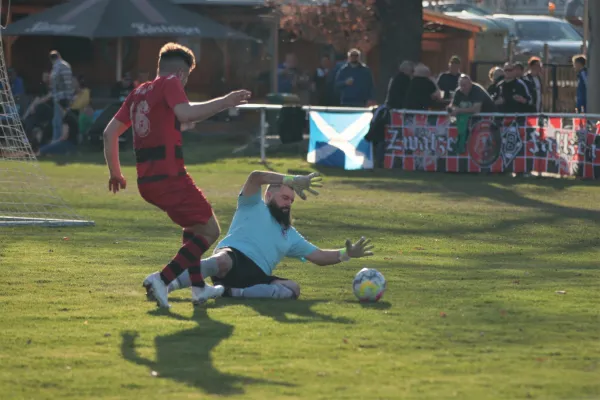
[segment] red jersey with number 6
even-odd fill
[[[174,112],[174,107],[179,104],[188,102],[182,83],[175,75],[158,77],[153,81],[146,82],[134,90],[127,98],[115,116],[118,121],[132,127],[133,135],[133,140],[138,178],[138,184],[155,182],[173,177],[186,175],[182,149],[182,137],[180,129],[180,124]]]

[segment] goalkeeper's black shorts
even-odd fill
[[[221,285],[227,288],[245,288],[261,284],[270,284],[276,280],[287,280],[283,278],[267,275],[261,268],[242,252],[232,247],[226,247],[218,250],[225,251],[232,261],[232,268],[224,278],[210,277],[215,285]]]

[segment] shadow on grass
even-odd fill
[[[521,185],[535,186],[548,192],[549,197],[553,191],[561,191],[574,187],[596,186],[598,182],[549,178],[540,179],[532,178],[514,178],[504,175],[478,175],[396,171],[346,171],[328,168],[317,168],[326,175],[346,177],[340,183],[353,186],[363,191],[376,190],[392,192],[442,195],[450,201],[469,199],[486,199],[512,206],[520,207],[545,213],[539,220],[528,218],[515,220],[511,218],[501,222],[494,222],[494,226],[466,228],[450,226],[446,229],[437,228],[430,232],[422,229],[403,231],[403,229],[393,229],[395,234],[438,234],[442,233],[455,234],[469,234],[493,230],[497,232],[527,225],[535,222],[549,225],[564,224],[572,224],[573,219],[585,221],[600,226],[600,211],[582,208],[568,204],[556,204],[537,198],[529,198],[515,190]],[[567,246],[562,251],[574,250]],[[574,198],[573,204],[578,204]]]
[[[352,324],[355,322],[345,317],[336,317],[319,313],[313,310],[312,307],[321,303],[328,303],[328,300],[282,300],[260,299],[243,299],[223,298],[207,306],[210,308],[218,308],[233,305],[244,305],[249,307],[261,315],[282,323],[298,323],[302,324],[312,322],[320,322],[346,324]]]
[[[121,353],[124,359],[133,363],[144,366],[158,373],[158,378],[167,378],[202,390],[206,393],[222,396],[239,395],[245,393],[244,387],[253,384],[274,385],[290,387],[295,386],[288,383],[254,378],[221,372],[213,366],[211,352],[219,343],[232,335],[234,326],[208,318],[206,309],[196,307],[192,319],[165,311],[153,311],[149,314],[166,316],[182,321],[194,321],[198,323],[197,327],[169,335],[155,337],[156,357],[157,362],[141,357],[136,350],[136,340],[140,334],[136,331],[126,331],[122,333]]]
[[[359,305],[363,308],[368,309],[385,310],[390,309],[392,305],[390,302],[384,301],[379,301],[374,303],[364,302],[360,302],[357,300],[345,300],[344,303],[354,305]]]
[[[347,175],[340,183],[354,186],[363,190],[381,190],[393,192],[428,194],[441,194],[456,199],[465,199],[485,198],[511,205],[536,209],[573,218],[600,219],[600,212],[575,207],[563,206],[525,197],[512,189],[520,185],[533,185],[547,189],[562,191],[572,187],[585,186],[597,186],[595,182],[548,178],[544,179],[531,179],[511,178],[504,176],[476,176],[423,173],[403,173],[393,179],[368,181],[353,179]],[[385,178],[385,175],[372,175],[369,177]]]
[[[397,169],[357,170],[346,170],[339,168],[321,166],[315,164],[314,168],[325,176],[329,176],[341,178],[356,179],[368,178],[387,179],[391,183],[391,179],[401,179],[406,181],[446,182],[450,183],[457,182],[465,183],[465,177],[469,183],[487,182],[491,181],[508,183],[513,184],[523,184],[545,186],[551,186],[558,189],[564,189],[575,186],[592,186],[596,185],[595,181],[589,180],[581,180],[566,178],[562,179],[558,178],[548,177],[538,178],[537,176],[529,177],[513,177],[512,174],[503,174],[495,173],[491,174],[481,173],[452,173],[417,171],[408,171]]]

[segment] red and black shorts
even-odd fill
[[[232,268],[224,278],[210,277],[215,285],[221,285],[227,288],[239,288],[241,289],[261,284],[270,284],[276,280],[287,280],[276,276],[268,275],[253,261],[242,252],[234,248],[226,247],[216,251],[225,251],[232,260]]]
[[[167,213],[171,220],[183,228],[189,228],[201,224],[206,224],[213,215],[213,209],[201,190],[197,187],[191,177],[187,174],[175,177],[171,177],[153,182],[141,183],[138,182],[138,189],[141,196],[149,203],[157,207]]]

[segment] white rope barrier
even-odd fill
[[[506,117],[530,117],[534,116],[543,117],[559,117],[572,118],[595,119],[600,119],[600,114],[557,113],[480,113],[475,116]],[[316,106],[306,105],[301,108],[306,111],[339,112],[370,112],[379,107],[338,107]],[[285,107],[290,107],[297,106],[292,104],[288,105],[270,104],[247,104],[236,107],[240,109],[251,109],[255,110],[266,109],[276,110]],[[440,116],[449,114],[444,111],[411,110],[405,109],[396,109],[393,111],[409,114],[433,115]]]
[[[320,111],[325,112],[329,111],[334,112],[371,112],[378,107],[338,107],[318,106],[314,106],[308,105],[306,106],[302,106],[302,109],[308,111]],[[253,109],[257,110],[264,109],[270,109],[272,110],[281,109],[285,107],[297,107],[297,105],[291,104],[287,105],[271,104],[247,104],[236,107],[242,109]]]

